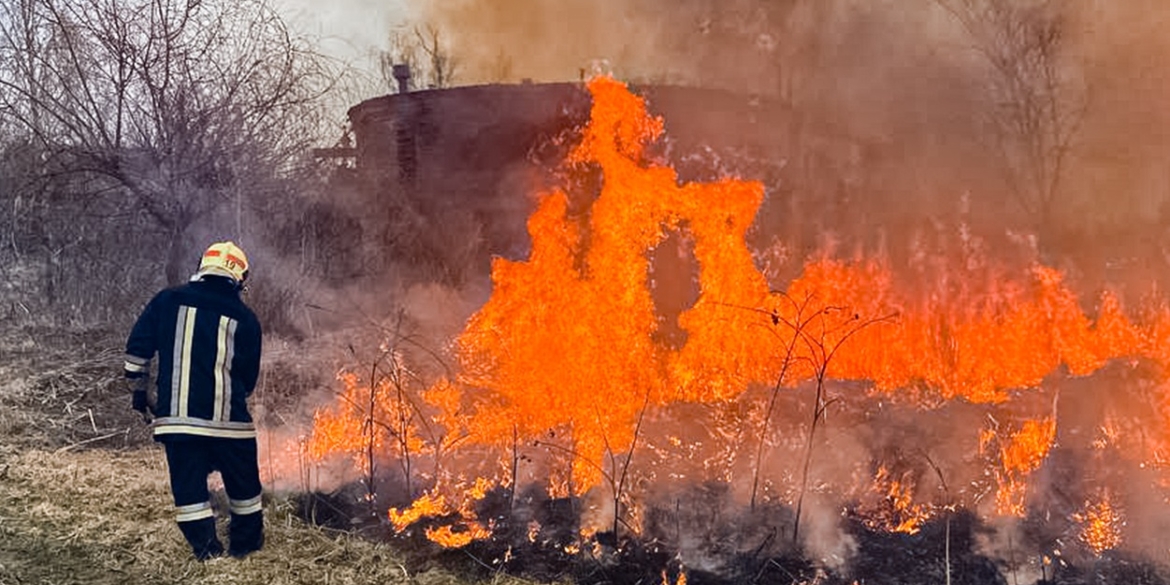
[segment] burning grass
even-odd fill
[[[532,247],[527,260],[494,260],[491,296],[453,341],[454,367],[439,381],[412,377],[392,335],[383,345],[388,358],[344,377],[335,404],[318,411],[312,432],[302,438],[310,464],[348,459],[367,491],[370,510],[445,547],[486,551],[501,563],[526,545],[514,539],[535,521],[536,541],[549,523],[517,515],[513,502],[531,486],[574,509],[570,540],[555,543],[570,556],[628,565],[645,544],[737,582],[784,559],[815,560],[841,577],[870,564],[883,542],[922,550],[921,543],[903,540],[945,524],[945,556],[951,556],[951,513],[973,514],[960,554],[976,560],[955,578],[986,582],[981,569],[1000,562],[1017,582],[1024,565],[1048,581],[1047,565],[1014,557],[1061,557],[1059,565],[1095,566],[1126,538],[1105,538],[1121,528],[1155,531],[1163,514],[1136,515],[1144,485],[1166,498],[1164,463],[1170,310],[1160,297],[1128,310],[1113,292],[1099,292],[1094,308],[1062,271],[1043,264],[1039,255],[1002,259],[963,234],[954,250],[928,250],[905,266],[880,253],[844,258],[828,251],[806,258],[792,281],[768,283],[745,239],[765,194],[761,182],[726,176],[710,182],[681,182],[675,170],[642,150],[661,137],[664,126],[628,88],[609,78],[591,80],[592,116],[563,167],[563,183],[540,194],[528,224]],[[693,260],[693,301],[668,318],[656,306],[653,251],[674,233]],[[1122,449],[1114,431],[1089,446],[1084,439],[1103,419],[1122,414],[1144,432],[1142,444]],[[709,522],[681,526],[688,510],[713,504],[686,491],[699,484],[729,495]],[[1106,487],[1120,494],[1116,509],[1082,497]],[[1100,469],[1058,482],[1054,477],[1095,459]],[[484,500],[493,491],[509,502],[502,512]],[[667,319],[683,334],[667,341],[660,328]],[[685,538],[721,532],[685,552]],[[376,487],[393,474],[401,484],[394,494]],[[775,536],[753,542],[757,523]],[[1139,402],[1119,399],[1129,391],[1145,395]],[[798,570],[790,580],[821,578]],[[863,528],[848,525],[847,515],[857,515]],[[922,563],[952,564],[928,555]],[[1109,531],[1083,532],[1098,523]],[[1040,529],[1018,534],[1028,522]]]

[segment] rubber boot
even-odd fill
[[[201,561],[222,555],[224,550],[217,536],[214,518],[206,518],[198,520],[178,523],[181,531],[192,548],[194,556]]]
[[[229,555],[238,558],[243,557],[250,553],[261,549],[264,543],[263,524],[263,511],[259,511],[244,515],[232,514],[229,529],[230,542],[229,547]]]

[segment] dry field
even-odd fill
[[[136,418],[120,381],[121,343],[118,333],[21,328],[0,324],[0,585],[45,584],[227,583],[248,585],[319,584],[375,584],[460,585],[470,582],[443,568],[415,569],[387,544],[368,541],[357,536],[308,525],[298,518],[294,503],[286,496],[267,494],[265,508],[267,543],[265,549],[242,560],[224,558],[202,563],[193,560],[173,520],[163,450],[150,440],[144,424]],[[485,582],[512,585],[531,583],[502,574]]]

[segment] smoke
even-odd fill
[[[787,3],[745,2],[715,2],[708,0],[633,3],[610,0],[540,0],[536,1],[419,3],[418,8],[424,19],[448,33],[450,51],[461,65],[461,82],[516,81],[524,77],[536,81],[574,81],[600,67],[622,78],[661,82],[732,86],[766,92],[769,79],[775,81],[774,55],[779,49],[779,40],[775,35],[788,11]]]
[[[803,544],[809,555],[822,565],[834,570],[841,570],[854,558],[858,551],[858,545],[856,539],[842,529],[841,518],[841,503],[837,501],[823,501],[813,498],[805,516]]]
[[[854,205],[876,200],[871,216],[904,226],[920,213],[953,213],[960,193],[972,193],[973,210],[991,225],[1015,224],[1031,228],[1027,200],[1004,170],[1004,146],[995,135],[997,96],[988,94],[996,73],[982,54],[988,47],[949,10],[963,3],[940,0],[894,1],[706,0],[622,2],[616,0],[462,1],[412,3],[419,21],[436,27],[457,66],[456,83],[574,81],[600,70],[632,82],[684,84],[772,97],[789,103],[806,124],[794,146],[805,152],[813,149],[806,138],[853,140],[857,149],[828,168],[810,169],[830,194],[840,182]],[[1170,76],[1155,65],[1170,55],[1163,24],[1170,20],[1170,6],[1149,0],[1123,3],[1060,3],[1060,69],[1073,140],[1060,168],[1059,197],[1051,213],[1059,225],[1049,237],[1064,250],[1098,261],[1103,247],[1115,255],[1138,243],[1129,225],[1153,226],[1162,216],[1170,186],[1166,142],[1170,120],[1160,98],[1170,89]],[[1023,9],[1036,2],[998,3]],[[795,184],[805,193],[819,189]]]
[[[350,61],[367,57],[372,48],[382,45],[386,39],[388,29],[412,18],[412,14],[405,0],[337,0],[324,4],[310,0],[279,0],[276,4],[286,20],[294,29],[320,39],[322,52],[339,59]]]
[[[787,188],[815,202],[842,197],[839,215],[801,217],[847,234],[862,233],[878,225],[917,247],[923,265],[990,255],[985,247],[963,258],[944,248],[960,232],[953,216],[969,213],[981,235],[1027,226],[1004,178],[988,130],[988,101],[980,92],[986,71],[962,30],[936,3],[860,2],[646,2],[631,6],[609,1],[548,1],[427,3],[418,10],[441,30],[461,68],[458,82],[575,80],[600,68],[635,81],[720,87],[786,101],[800,120],[787,155],[794,160],[837,156],[823,165],[805,164],[768,186]],[[1146,463],[1119,456],[1130,448],[1142,457],[1144,446],[1115,442],[1104,428],[1137,421],[1138,428],[1159,428],[1163,415],[1133,406],[1157,397],[1159,391],[1105,372],[1083,381],[1059,374],[1006,405],[914,404],[914,388],[903,389],[907,398],[864,396],[848,385],[830,388],[834,404],[815,444],[810,476],[814,478],[802,516],[805,546],[828,567],[845,565],[860,545],[845,529],[842,510],[850,505],[880,517],[896,497],[871,489],[877,466],[935,512],[956,503],[995,518],[998,459],[1023,421],[1056,416],[1058,435],[1050,457],[1027,476],[1032,518],[1005,521],[978,544],[993,558],[1010,560],[1025,542],[1029,551],[1069,550],[1080,530],[1071,521],[1038,530],[1035,515],[1071,518],[1109,489],[1129,520],[1128,548],[1152,550],[1168,522],[1155,503],[1164,497]],[[1168,52],[1153,27],[1122,35],[1120,23],[1134,20],[1129,6],[1072,14],[1068,43],[1087,66],[1082,71],[1092,96],[1066,170],[1060,211],[1076,217],[1063,226],[1072,233],[1065,249],[1081,261],[1081,292],[1092,298],[1086,247],[1111,247],[1106,258],[1159,254],[1157,232],[1133,229],[1156,239],[1135,250],[1132,239],[1096,238],[1083,247],[1086,225],[1100,234],[1160,217],[1169,175],[1164,172],[1166,114],[1156,104],[1170,76],[1148,70],[1147,57]],[[746,530],[751,522],[730,510],[743,511],[753,464],[752,451],[764,401],[744,402],[747,421],[718,413],[680,412],[645,437],[633,459],[650,477],[666,468],[681,478],[736,478],[729,492],[689,484],[689,493],[652,493],[648,499],[710,531],[680,535],[647,519],[647,533],[676,538],[692,566],[706,566],[712,543],[727,539],[723,529]],[[370,340],[398,326],[397,314],[433,345],[454,336],[488,291],[437,286],[365,286],[348,292],[365,317],[375,316]],[[786,390],[763,475],[782,479],[788,493],[762,492],[768,502],[793,503],[812,403],[806,389]],[[601,529],[614,512],[612,498],[595,491],[591,528]],[[331,338],[333,347],[380,347],[354,339]],[[702,444],[711,449],[698,461],[685,449]],[[1044,575],[1031,565],[1017,569],[1030,580]],[[1154,22],[1164,22],[1166,10],[1147,5]],[[1010,249],[1003,241],[991,241],[995,256]],[[1092,469],[1092,483],[1077,479],[1081,469]],[[371,356],[350,356],[351,363],[370,364]],[[834,141],[846,148],[819,146]]]
[[[267,335],[261,377],[252,406],[259,430],[260,463],[265,484],[275,490],[329,493],[365,479],[362,460],[349,455],[323,457],[308,452],[317,412],[336,405],[343,388],[341,374],[353,373],[367,381],[371,376],[384,382],[388,375],[404,375],[411,387],[455,373],[448,346],[487,295],[487,283],[471,283],[458,288],[433,282],[421,282],[407,276],[409,270],[390,268],[376,277],[368,276],[343,285],[331,285],[300,274],[296,267],[273,258],[272,264],[262,264],[267,275],[250,295],[263,294],[267,286],[287,292],[285,311],[300,334],[295,340],[286,334]],[[380,452],[377,465],[394,470],[398,465]],[[257,247],[253,262],[267,257],[267,251]],[[381,469],[376,476],[394,476]]]

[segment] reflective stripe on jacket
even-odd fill
[[[254,389],[259,372],[262,332],[256,316],[242,301],[234,282],[226,278],[206,276],[199,280],[159,292],[148,304],[133,327],[126,346],[125,375],[130,378],[147,375],[151,359],[157,354],[159,359],[157,382],[158,393],[154,429],[155,437],[190,435],[227,438],[250,438],[256,435],[246,401]]]

